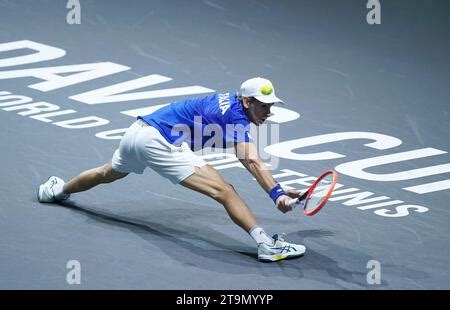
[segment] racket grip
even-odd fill
[[[294,198],[296,199],[292,199],[289,204],[289,206],[293,209],[295,209],[300,203],[300,199],[298,198]]]

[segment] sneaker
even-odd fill
[[[306,249],[304,245],[295,244],[287,242],[281,237],[276,234],[272,237],[274,243],[270,245],[269,244],[263,243],[258,244],[258,259],[261,261],[277,261],[289,258],[293,258],[298,257],[304,255]]]
[[[47,202],[53,202],[57,201],[66,200],[70,197],[70,194],[66,194],[61,191],[65,183],[62,179],[61,179],[52,175],[45,183],[40,185],[37,193],[37,197],[38,201],[42,203]],[[55,196],[54,192],[58,192],[63,194]]]

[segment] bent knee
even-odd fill
[[[118,179],[125,177],[128,173],[123,173],[113,170],[110,164],[105,164],[97,169],[97,177],[101,179],[103,184],[104,183],[110,183]]]
[[[236,195],[236,192],[231,184],[224,182],[215,187],[214,191],[212,194],[212,198],[222,203],[223,202],[229,200],[230,197]]]

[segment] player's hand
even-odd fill
[[[283,195],[279,197],[278,197],[276,201],[276,205],[279,210],[284,213],[285,213],[292,210],[293,208],[289,205],[292,199],[288,196],[287,195]],[[294,196],[297,197],[299,196]]]
[[[293,189],[288,189],[284,188],[282,189],[286,192],[289,197],[293,199],[298,198],[303,194],[301,191]]]

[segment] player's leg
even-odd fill
[[[142,174],[146,166],[138,160],[136,156],[136,151],[134,147],[136,144],[136,139],[142,127],[139,122],[135,122],[128,128],[119,145],[119,148],[115,151],[111,161],[103,165],[83,172],[68,182],[64,186],[64,192],[70,194],[88,190],[100,184],[110,183],[116,180],[123,178],[132,172],[138,174]]]
[[[129,174],[117,171],[112,168],[111,162],[106,164],[83,172],[69,181],[65,184],[63,190],[66,194],[70,194],[85,191],[90,189],[100,184],[110,183],[116,180],[123,178]]]
[[[66,183],[60,178],[53,176],[48,179],[45,183],[40,185],[38,191],[38,202],[52,202],[67,199],[71,194],[88,190],[100,184],[110,183],[116,180],[123,178],[131,172],[138,173],[142,173],[146,166],[136,160],[133,147],[135,138],[141,128],[136,121],[129,127],[121,141],[119,147],[115,152],[112,158],[111,162],[95,168],[84,171]]]
[[[224,206],[231,219],[248,233],[257,226],[256,219],[249,208],[229,183],[225,181],[221,175],[210,165],[205,162],[202,157],[196,155],[185,142],[178,146],[171,145],[156,129],[150,126],[146,128],[145,138],[142,144],[145,146],[140,157],[145,158],[148,166],[175,184],[179,184],[213,198]],[[268,239],[270,243],[270,237]]]
[[[257,223],[255,218],[249,208],[239,196],[231,185],[227,183],[217,171],[209,165],[205,165],[200,168],[196,167],[194,173],[180,183],[182,185],[186,187],[209,196],[213,198],[224,206],[230,217],[233,221],[251,235],[257,244],[258,250],[258,258],[262,261],[275,261],[302,256],[305,252],[305,246],[287,242],[281,237],[274,235],[271,239]]]
[[[305,252],[305,248],[303,245],[286,242],[282,237],[275,235],[271,238],[265,232],[257,223],[255,218],[249,208],[239,196],[231,185],[227,183],[217,171],[209,165],[204,165],[200,168],[195,166],[195,172],[179,183],[186,187],[209,196],[213,198],[224,206],[230,217],[233,221],[251,235],[257,244],[258,252],[258,259],[262,261],[277,261],[288,258],[292,258],[302,256]]]
[[[210,165],[205,165],[201,167],[195,167],[195,172],[180,183],[181,185],[201,193],[207,195],[222,204],[233,221],[247,232],[251,229],[256,226],[256,220],[250,209],[240,197],[231,185],[225,181],[221,175]]]
[[[110,162],[106,164],[83,172],[66,183],[61,178],[54,176],[50,177],[45,183],[40,185],[38,191],[37,196],[39,202],[51,202],[65,200],[69,198],[70,194],[85,191],[100,184],[110,183],[118,179],[125,177],[128,173],[124,173],[113,170]]]

